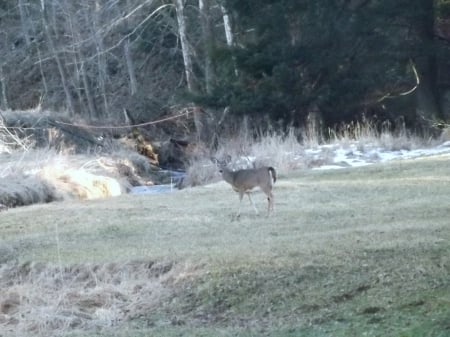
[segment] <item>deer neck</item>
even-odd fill
[[[222,174],[223,179],[228,183],[231,184],[233,184],[234,180],[234,172],[228,169],[223,169]]]

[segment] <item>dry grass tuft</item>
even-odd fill
[[[139,317],[168,298],[172,291],[165,283],[172,276],[173,263],[146,261],[132,261],[124,263],[113,263],[92,265],[86,264],[75,265],[68,267],[59,267],[41,263],[3,264],[0,268],[0,330],[4,333],[25,336],[38,336],[63,335],[69,331],[111,328],[124,321]]]
[[[36,176],[15,175],[0,179],[0,203],[8,207],[13,207],[29,205],[37,203],[42,203],[60,200],[53,186],[44,180]]]
[[[26,153],[16,153],[9,155],[3,154],[4,160],[0,166],[1,173],[0,180],[0,203],[10,207],[34,204],[74,198],[81,199],[93,199],[120,195],[127,189],[127,182],[123,180],[118,180],[119,174],[114,177],[114,171],[102,165],[101,160],[84,156],[63,156],[50,151],[30,151]]]
[[[417,136],[407,130],[403,120],[393,125],[389,122],[380,123],[363,118],[361,121],[352,122],[347,124],[341,125],[333,129],[328,129],[328,137],[331,143],[341,144],[341,145],[357,143],[362,152],[365,148],[373,148],[377,147],[387,151],[406,150],[410,150],[429,145],[433,145],[431,137]]]
[[[28,151],[35,147],[38,148],[51,148],[56,150],[61,153],[69,154],[80,153],[95,152],[97,147],[103,144],[98,140],[100,133],[96,130],[88,130],[71,125],[71,120],[60,112],[58,114],[48,110],[43,110],[39,106],[33,109],[23,110],[14,110],[0,111],[0,142],[8,152],[12,152],[18,149]],[[60,122],[67,123],[62,125]]]
[[[121,151],[109,156],[73,155],[64,155],[48,149],[42,149],[23,152],[0,153],[0,203],[10,207],[68,199],[91,199],[115,196],[125,193],[131,186],[146,185],[152,184],[154,179],[161,179],[159,171],[149,164],[147,159],[138,154]]]
[[[186,171],[186,175],[182,182],[182,185],[179,187],[188,187],[186,186],[193,187],[203,185],[207,182],[214,181],[217,177],[217,170],[216,168],[209,159],[205,159],[201,160],[193,161],[189,166]]]
[[[275,131],[271,131],[260,133],[255,139],[249,130],[242,128],[239,132],[239,136],[230,138],[223,140],[211,156],[220,160],[222,160],[228,156],[232,156],[234,169],[241,169],[258,167],[263,166],[272,166],[276,168],[278,173],[284,175],[292,171],[301,167],[305,167],[304,154],[304,148],[299,142],[295,129],[291,128],[285,135]],[[215,165],[211,162],[210,158],[201,158],[196,161],[192,161],[186,171],[185,186],[193,186],[202,185],[217,180],[218,175]]]
[[[45,167],[39,174],[43,180],[51,182],[51,183],[58,192],[57,193],[64,196],[62,199],[74,198],[84,200],[94,199],[121,195],[123,192],[123,188],[117,180],[110,177],[95,175],[84,170],[80,170],[73,169],[63,170],[53,167]]]

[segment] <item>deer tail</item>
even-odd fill
[[[273,180],[274,184],[275,183],[277,179],[277,177],[275,169],[272,167],[268,167],[268,172],[269,170],[272,176]]]

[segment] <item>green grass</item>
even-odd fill
[[[297,171],[287,176],[281,176],[274,188],[276,213],[270,217],[265,216],[266,201],[260,192],[254,198],[262,214],[256,216],[248,200],[244,198],[241,219],[233,220],[238,204],[238,196],[224,183],[159,195],[127,196],[95,201],[53,203],[13,209],[0,214],[0,247],[10,255],[9,261],[0,268],[0,335],[133,336],[388,336],[396,337],[450,336],[450,168],[448,155],[423,159],[332,171]],[[5,305],[5,299],[19,297],[12,309]]]

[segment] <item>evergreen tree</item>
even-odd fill
[[[217,50],[216,55],[220,78],[210,100],[219,105],[230,105],[236,114],[268,114],[274,119],[302,123],[312,108],[317,107],[328,125],[356,118],[363,114],[367,117],[395,120],[401,116],[412,124],[424,114],[431,118],[440,116],[439,93],[436,83],[436,47],[433,37],[434,10],[433,2],[421,0],[356,0],[352,1],[332,0],[325,2],[310,0],[227,0],[225,4],[233,15],[237,40],[234,49]],[[238,72],[232,72],[232,65],[237,66]],[[417,77],[421,83],[417,87]]]

